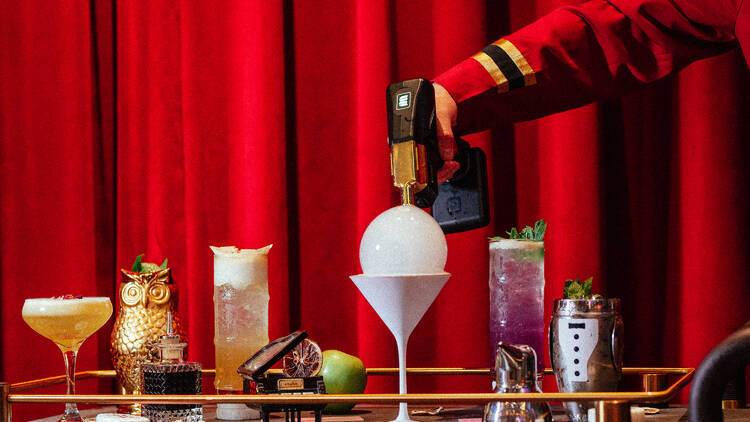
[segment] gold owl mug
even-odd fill
[[[171,268],[166,268],[148,273],[138,273],[121,269],[123,277],[119,292],[119,309],[112,333],[110,350],[113,363],[123,394],[141,394],[141,380],[140,367],[142,363],[157,361],[157,357],[154,351],[154,346],[167,331],[167,312],[171,312],[174,334],[181,336],[183,343],[188,341],[182,330],[180,320],[177,310],[177,291],[171,276]],[[138,414],[141,406],[127,406],[119,411]]]

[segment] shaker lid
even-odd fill
[[[254,379],[262,377],[264,373],[291,351],[308,336],[306,331],[297,331],[286,336],[275,340],[263,347],[239,367],[237,371],[240,375]]]

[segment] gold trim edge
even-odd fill
[[[460,367],[426,368],[416,367],[414,368],[407,368],[407,373],[414,375],[489,375],[489,368],[466,368]],[[646,374],[683,375],[694,370],[693,368],[668,368],[646,367],[625,367],[622,371],[624,375]],[[11,384],[11,391],[14,392],[57,384],[65,382],[65,375],[58,376],[44,378]],[[114,370],[94,370],[90,371],[76,372],[76,380],[80,380],[90,378],[113,378],[116,374]],[[398,368],[366,368],[367,375],[379,376],[386,375],[398,375]],[[202,375],[208,377],[215,376],[215,369],[203,369]],[[553,370],[547,367],[544,371],[544,375],[553,375]],[[272,369],[268,372],[282,372],[278,369]]]
[[[12,384],[7,399],[9,403],[61,403],[70,402],[96,404],[161,403],[165,404],[258,403],[279,404],[291,403],[298,404],[334,403],[350,402],[381,404],[395,404],[401,402],[416,404],[432,403],[439,404],[462,403],[486,403],[492,401],[615,401],[662,402],[671,398],[692,379],[694,368],[665,368],[630,367],[622,369],[624,374],[654,374],[683,375],[665,390],[652,392],[608,392],[586,393],[520,393],[499,395],[495,393],[395,394],[369,394],[313,396],[267,395],[165,395],[161,396],[139,395],[61,395],[39,394],[17,394],[16,392],[64,382],[65,376],[52,377]],[[489,369],[443,368],[408,368],[407,373],[426,375],[489,375]],[[115,376],[115,371],[111,370],[77,372],[77,379],[96,378],[110,378]],[[370,368],[367,375],[389,375],[398,373],[398,368]],[[214,376],[215,370],[203,370],[203,376]],[[552,370],[547,368],[544,375],[552,375]]]

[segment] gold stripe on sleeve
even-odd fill
[[[498,92],[502,93],[508,91],[508,82],[505,76],[494,61],[490,56],[483,52],[479,52],[471,57],[481,64],[485,69],[494,81],[498,88]]]
[[[524,86],[528,86],[536,84],[536,80],[535,73],[520,51],[509,41],[505,39],[501,39],[493,43],[506,52],[524,76]]]

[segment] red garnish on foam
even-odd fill
[[[60,300],[66,300],[77,299],[81,299],[84,297],[82,296],[75,296],[70,294],[66,294],[66,295],[54,297],[51,299]]]

